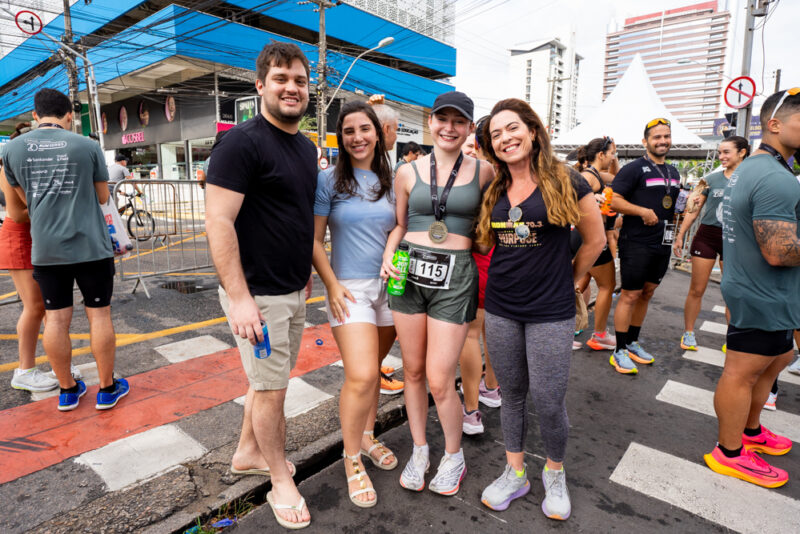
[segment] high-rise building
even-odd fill
[[[723,74],[729,37],[730,12],[719,10],[718,1],[714,0],[626,19],[623,28],[607,35],[603,92],[603,100],[607,97],[621,78],[634,56],[640,54],[655,89],[670,112],[697,135],[713,135],[713,120],[719,116],[724,83]]]
[[[431,38],[450,44],[454,42],[455,12],[455,0],[344,0],[344,2],[360,9],[371,13],[404,27]]]
[[[575,52],[574,46],[565,44],[558,38],[553,38],[521,44],[512,48],[509,67],[510,77],[510,87],[514,95],[528,102],[539,115],[553,137],[569,130],[577,124],[576,111],[576,101],[580,62],[583,58]]]

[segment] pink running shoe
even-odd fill
[[[711,469],[717,473],[733,477],[767,488],[774,488],[784,485],[788,480],[788,475],[786,471],[773,467],[753,452],[744,448],[740,456],[729,458],[723,454],[719,447],[715,447],[711,453],[704,455],[704,460]]]
[[[776,435],[772,432],[762,425],[761,432],[758,436],[747,436],[743,434],[742,438],[743,446],[749,450],[770,455],[783,455],[789,452],[792,447],[792,441],[785,437]]]

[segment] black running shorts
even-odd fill
[[[76,281],[84,300],[85,307],[97,308],[109,306],[113,290],[113,280],[115,269],[113,256],[105,259],[82,263],[61,265],[33,266],[33,277],[39,285],[47,310],[57,310],[73,306],[73,286]]]
[[[753,328],[738,328],[729,324],[726,337],[726,348],[733,351],[753,354],[765,356],[778,356],[793,350],[793,330],[766,331]]]
[[[691,256],[715,260],[718,255],[721,262],[723,259],[722,228],[710,225],[700,224],[693,240],[691,244],[690,251]]]
[[[618,245],[619,251],[621,283],[622,290],[641,290],[647,282],[655,284],[659,284],[666,273],[669,265],[670,256],[668,247],[663,247],[667,252],[663,254],[655,251],[654,248],[625,240],[620,240]]]

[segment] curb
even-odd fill
[[[230,502],[242,499],[250,501],[257,506],[266,502],[266,492],[272,487],[269,478],[250,476],[241,479],[218,495],[218,499],[210,506],[207,512],[198,515],[198,513],[180,512],[149,526],[143,530],[143,534],[162,534],[166,532],[181,534],[186,530],[196,525],[197,519],[203,520],[213,515]],[[339,459],[343,444],[340,429],[333,433],[316,440],[288,457],[298,468],[294,479],[298,485],[304,480],[317,473]],[[407,418],[402,394],[380,406],[377,414],[375,430],[376,436],[405,422]],[[428,394],[429,405],[433,403],[432,394]]]

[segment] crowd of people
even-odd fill
[[[339,400],[345,482],[350,502],[363,509],[377,505],[378,496],[362,459],[381,470],[394,470],[406,459],[398,481],[406,490],[456,495],[466,474],[469,451],[462,448],[462,435],[484,432],[480,405],[499,409],[506,466],[495,480],[487,482],[480,502],[500,512],[531,491],[525,451],[529,394],[536,409],[544,453],[542,510],[549,519],[566,520],[572,513],[565,468],[569,429],[566,401],[571,355],[576,347],[576,311],[595,280],[594,328],[587,347],[610,352],[609,363],[617,372],[630,375],[656,360],[639,339],[649,304],[674,255],[683,256],[685,239],[698,217],[701,222],[689,248],[692,267],[680,348],[698,350],[694,327],[714,263],[726,257],[722,289],[728,321],[725,365],[714,398],[719,424],[718,443],[704,459],[712,470],[766,487],[782,486],[789,476],[759,456],[786,454],[793,444],[760,425],[760,413],[775,390],[777,374],[790,364],[800,319],[800,238],[800,183],[786,163],[800,146],[800,91],[781,91],[768,98],[760,111],[764,139],[751,156],[747,139],[730,136],[719,145],[721,169],[707,176],[688,200],[683,223],[676,228],[676,205],[681,197],[681,175],[666,159],[672,144],[670,120],[656,117],[643,126],[644,155],[620,167],[613,137],[593,138],[577,152],[577,165],[569,166],[554,153],[545,124],[527,102],[513,98],[498,101],[487,116],[476,121],[472,99],[456,90],[437,96],[428,117],[432,151],[407,143],[394,169],[388,154],[396,142],[397,115],[386,103],[352,101],[342,105],[335,128],[340,154],[334,167],[319,172],[315,147],[298,129],[309,102],[309,64],[301,49],[288,43],[265,45],[255,64],[261,113],[217,138],[206,172],[206,226],[210,250],[220,280],[219,299],[236,340],[248,383],[240,439],[230,464],[232,473],[271,476],[267,500],[279,524],[292,530],[310,525],[311,511],[292,480],[297,468],[286,459],[284,404],[290,372],[298,357],[314,267],[325,289],[327,315],[346,373]],[[37,129],[6,145],[0,182],[9,202],[9,216],[0,229],[0,268],[10,269],[24,307],[18,323],[20,362],[11,385],[27,389],[61,387],[58,410],[74,410],[87,389],[70,363],[68,334],[74,280],[83,293],[100,380],[97,409],[112,408],[129,390],[126,380],[113,377],[114,343],[109,304],[115,267],[100,207],[109,198],[108,175],[99,146],[68,131],[73,116],[68,98],[47,88],[35,96]],[[379,392],[403,392],[413,447],[400,456],[374,436]],[[51,174],[21,164],[34,141],[43,163],[59,154],[73,165]],[[56,377],[50,379],[32,365],[37,334],[45,317],[44,344]],[[404,383],[392,379],[382,362],[397,339],[402,354]],[[429,389],[441,428],[427,429]],[[611,333],[607,325],[614,299],[617,262],[621,280]],[[444,435],[444,451],[429,449],[428,430]],[[393,260],[398,249],[409,251],[407,275]],[[404,292],[387,292],[388,282],[406,278]],[[435,474],[428,480],[432,456],[440,458]],[[462,399],[454,387],[460,365]]]

